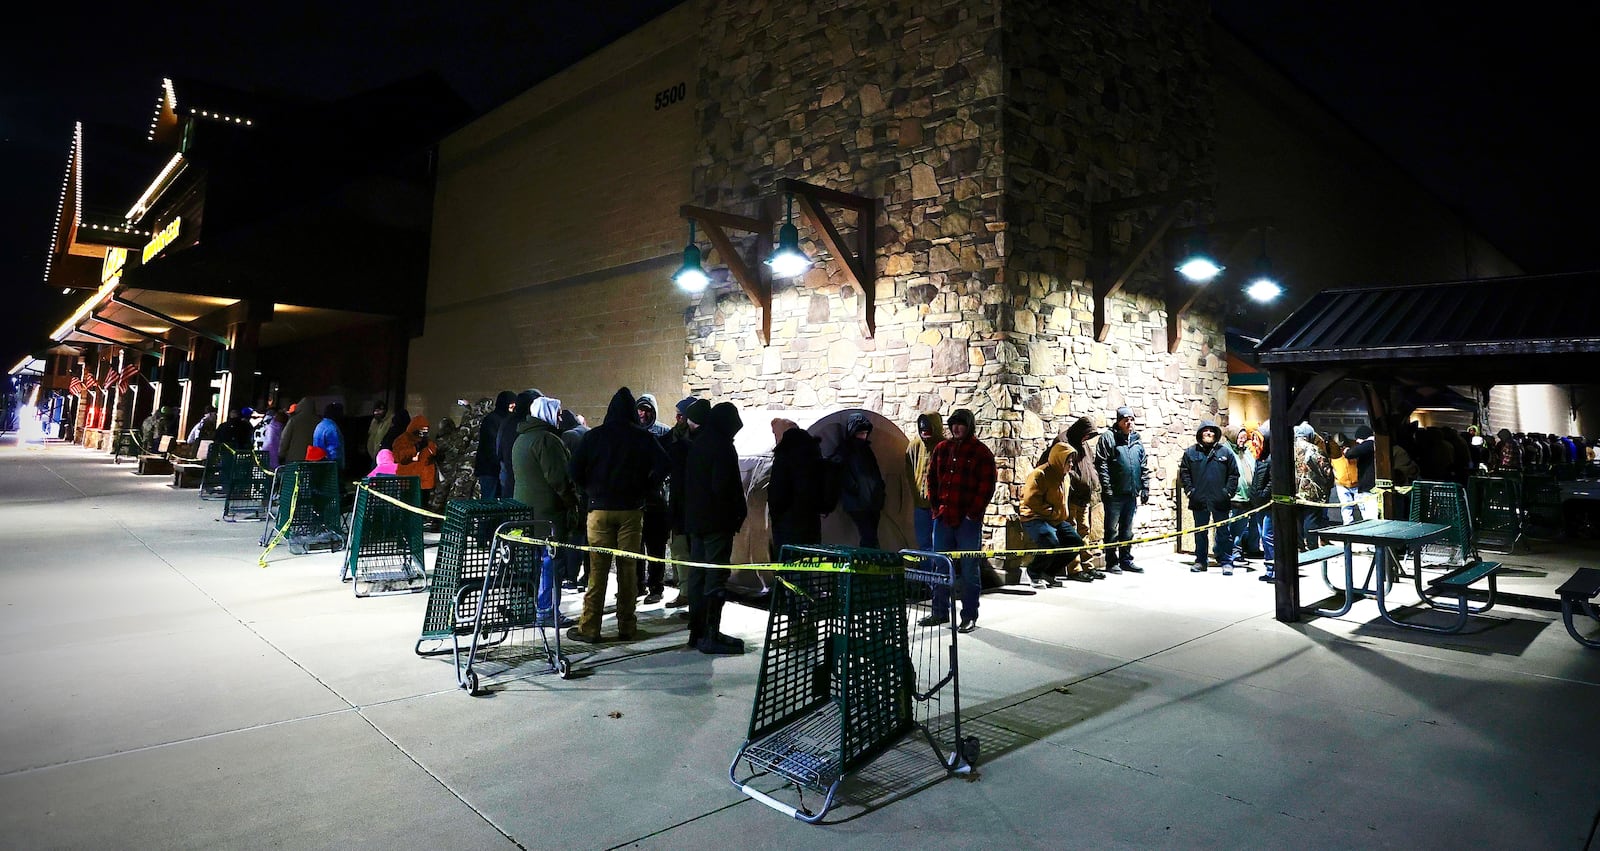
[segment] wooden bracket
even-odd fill
[[[1107,252],[1110,244],[1110,214],[1131,208],[1127,205],[1137,199],[1096,206],[1091,214],[1096,256],[1091,275],[1094,315],[1094,336],[1097,341],[1104,342],[1110,333],[1105,303],[1109,297],[1121,291],[1133,273],[1161,241],[1168,230],[1176,221],[1182,210],[1182,203],[1172,203],[1166,207],[1137,243],[1130,247],[1130,251],[1114,265]],[[1142,202],[1136,206],[1148,206],[1150,202]]]
[[[813,185],[785,177],[775,184],[778,191],[793,194],[798,202],[802,216],[830,254],[840,262],[846,275],[859,291],[863,312],[861,319],[863,336],[871,339],[875,333],[876,259],[875,241],[877,200]],[[847,245],[831,217],[823,207],[824,203],[857,212],[856,243],[854,251]]]
[[[694,220],[704,231],[721,258],[746,294],[761,313],[760,339],[763,345],[770,345],[772,294],[770,271],[765,262],[772,250],[773,221],[764,209],[760,218],[751,218],[684,204],[680,209],[680,217]],[[727,229],[754,234],[756,238],[752,257],[748,263],[740,254],[727,234]]]

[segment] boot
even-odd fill
[[[701,652],[723,655],[741,654],[745,652],[745,646],[742,640],[719,632],[722,611],[726,601],[723,595],[719,594],[707,601],[704,632],[700,646]],[[707,649],[707,644],[722,648],[720,651]]]

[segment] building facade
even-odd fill
[[[618,385],[671,397],[687,392],[756,409],[820,411],[865,407],[910,430],[918,412],[971,408],[1002,469],[989,523],[994,540],[1013,517],[1020,482],[1047,441],[1083,415],[1103,427],[1116,406],[1132,406],[1153,459],[1151,521],[1170,526],[1176,514],[1176,462],[1201,419],[1227,420],[1230,399],[1225,332],[1240,304],[1227,278],[1202,290],[1185,289],[1171,272],[1180,236],[1199,245],[1249,238],[1253,204],[1276,179],[1236,153],[1251,110],[1280,109],[1239,79],[1272,72],[1218,55],[1243,50],[1216,30],[1199,0],[1051,2],[1036,0],[769,3],[758,0],[692,0],[460,130],[442,143],[424,332],[412,345],[406,397],[413,412],[450,416],[457,401],[534,385],[594,420]],[[838,239],[803,221],[800,241],[817,262],[801,278],[772,279],[758,263],[768,240],[732,230],[706,256],[714,284],[698,296],[682,292],[670,281],[696,209],[775,225],[785,217],[788,180],[812,188]],[[1346,173],[1325,178],[1389,186],[1389,195],[1423,196],[1414,186],[1345,151]],[[1274,242],[1286,257],[1326,236],[1279,233]],[[1277,145],[1320,144],[1304,124],[1289,122]],[[1317,280],[1349,281],[1366,271],[1352,263]],[[864,243],[873,249],[854,271],[842,252]],[[871,220],[840,202],[846,196],[870,202]],[[1461,229],[1445,210],[1433,210],[1440,229]],[[753,270],[737,281],[730,265]]]

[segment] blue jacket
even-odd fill
[[[1100,481],[1103,498],[1108,499],[1120,497],[1139,496],[1148,489],[1148,471],[1146,467],[1146,454],[1138,433],[1130,431],[1125,440],[1114,427],[1106,429],[1101,435],[1095,450],[1095,467]]]
[[[337,424],[332,419],[322,418],[315,428],[312,439],[312,445],[321,448],[327,455],[330,460],[336,461],[340,469],[344,468],[346,459],[343,450],[343,437]]]

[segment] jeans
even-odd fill
[[[556,568],[561,551],[549,548],[541,548],[539,582],[536,600],[537,614],[540,620],[548,619],[557,604],[556,594],[557,588]],[[542,537],[547,533],[537,524],[546,522],[550,524],[549,539],[555,541],[565,541],[568,536],[567,521],[564,514],[555,518],[536,518],[536,527],[530,530],[535,536]]]
[[[636,631],[636,569],[635,560],[597,552],[589,554],[589,572],[582,613],[577,630],[586,637],[595,638],[599,637],[610,570],[615,558],[617,578],[616,610],[619,635],[630,638]],[[639,510],[591,510],[588,514],[588,538],[594,546],[637,553],[642,543],[643,512]]]
[[[720,623],[720,602],[727,598],[726,583],[731,576],[731,569],[702,567],[693,569],[688,576],[687,590],[690,620],[690,641],[702,638],[714,637]],[[690,534],[690,560],[710,564],[728,564],[731,560],[733,533]]]
[[[980,548],[982,527],[979,521],[964,517],[960,525],[954,528],[942,522],[933,523],[932,543],[934,551],[950,551],[973,550]],[[982,586],[981,559],[975,555],[956,559],[957,583],[961,589],[961,621],[975,621],[978,615],[979,597]],[[948,617],[951,610],[950,590],[941,585],[934,587],[932,610],[935,615]]]
[[[1105,539],[1108,544],[1122,543],[1132,540],[1139,496],[1130,494],[1125,496],[1113,496],[1105,499]],[[1134,563],[1130,546],[1107,547],[1107,565],[1126,567]]]
[[[1194,531],[1196,560],[1198,565],[1203,566],[1207,565],[1207,550],[1209,546],[1213,551],[1212,555],[1218,564],[1224,566],[1231,566],[1233,549],[1228,526],[1216,528],[1214,548],[1210,546],[1213,537],[1210,530]],[[1190,506],[1194,522],[1197,527],[1204,526],[1214,522],[1227,520],[1230,515],[1229,502],[1210,503],[1192,502]]]
[[[1023,521],[1022,529],[1039,548],[1067,548],[1083,546],[1084,542],[1073,525],[1066,521],[1053,521],[1038,519]],[[1029,578],[1036,581],[1049,578],[1060,573],[1062,568],[1072,563],[1078,554],[1037,554],[1027,567]]]
[[[1349,524],[1364,518],[1364,511],[1357,501],[1365,495],[1355,487],[1336,486],[1334,490],[1337,502],[1341,503],[1340,510],[1343,524]]]
[[[927,551],[932,549],[933,521],[930,508],[913,508],[915,543],[916,548]]]
[[[1234,520],[1227,529],[1232,543],[1233,559],[1244,558],[1247,553],[1260,550],[1259,515],[1242,516],[1250,509],[1249,503],[1240,501],[1230,503],[1230,515]]]
[[[476,477],[479,484],[479,499],[487,500],[491,500],[499,498],[500,489],[500,481],[498,475],[481,475]]]
[[[1272,513],[1273,509],[1269,509],[1260,513],[1261,521],[1260,533],[1261,543],[1266,570],[1266,575],[1271,576],[1275,575],[1275,557],[1274,528]]]

